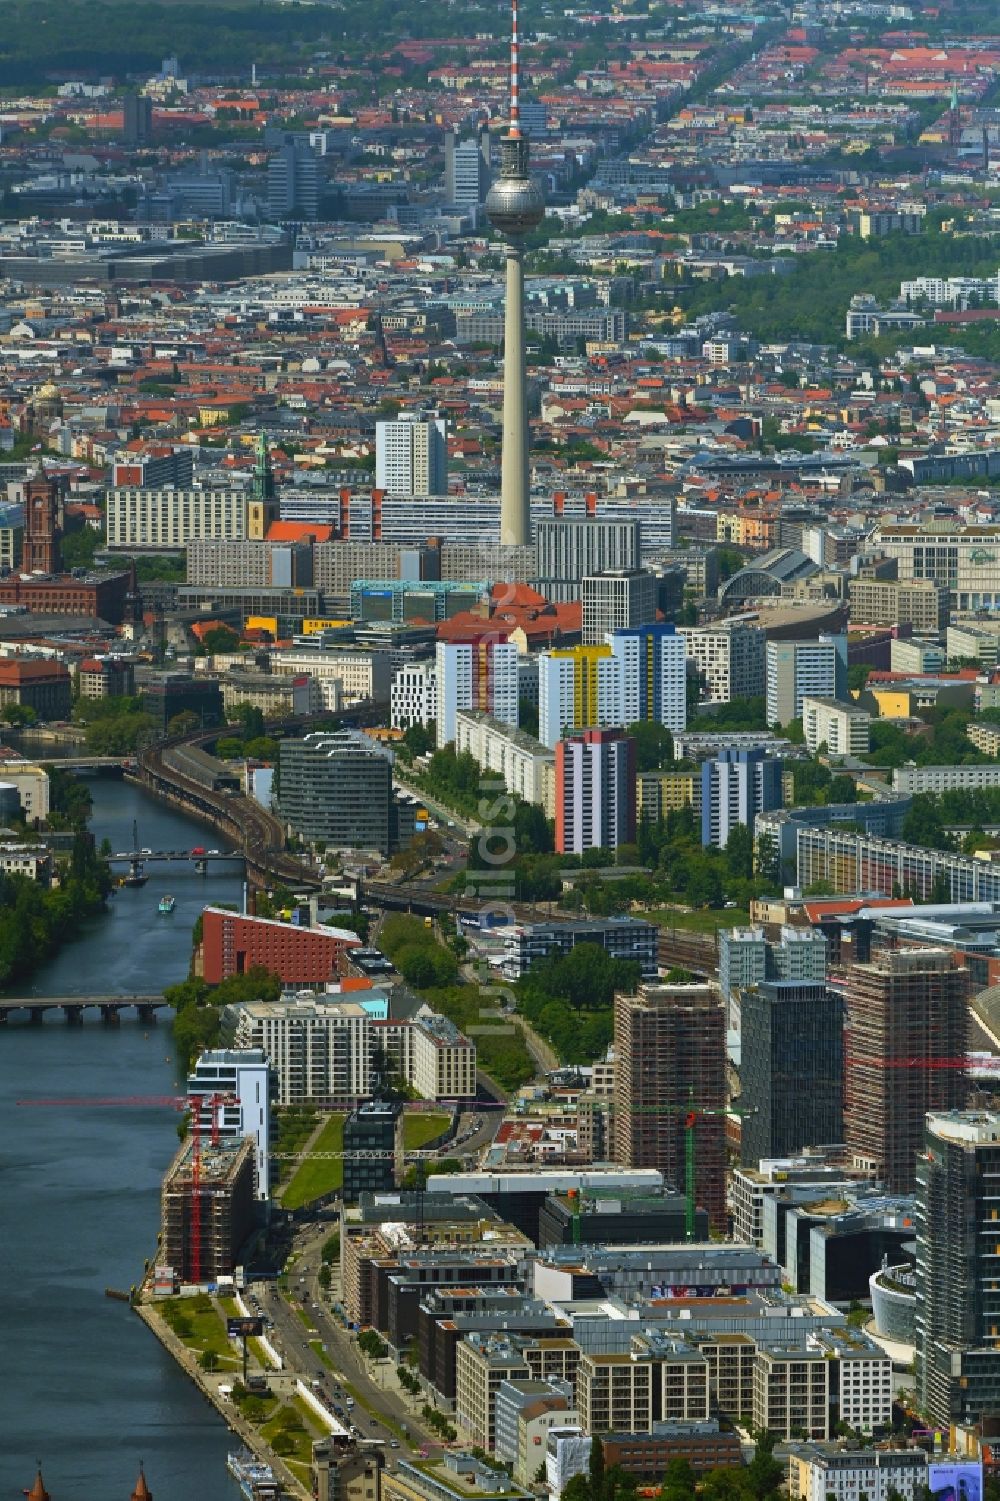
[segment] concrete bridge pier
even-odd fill
[[[39,1007],[37,1008],[32,1008],[29,1013],[29,1021],[31,1025],[39,1025],[43,1022],[44,1009]]]
[[[151,1005],[138,1005],[136,1007],[138,1018],[146,1024],[157,1022],[157,1011],[155,1007]]]
[[[63,1009],[65,1020],[68,1025],[79,1026],[83,1024],[83,1008],[79,1006],[63,1005]]]
[[[100,1008],[103,1022],[107,1025],[114,1026],[120,1025],[121,1019],[120,1008],[116,1005],[102,1004]]]

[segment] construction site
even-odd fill
[[[172,1269],[174,1278],[180,1282],[202,1285],[232,1273],[238,1259],[238,1252],[255,1227],[254,1170],[254,1141],[249,1137],[237,1141],[204,1142],[197,1131],[182,1144],[165,1174],[161,1191],[161,1215],[162,1237],[158,1260]]]

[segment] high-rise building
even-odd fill
[[[584,645],[600,644],[611,631],[640,627],[656,620],[658,585],[652,574],[640,569],[635,571],[607,572],[585,577],[581,580],[582,622],[582,641]]]
[[[321,993],[305,992],[274,1002],[250,1002],[225,1009],[223,1020],[224,1035],[230,1035],[237,1049],[261,1049],[271,1063],[277,1088],[276,1104],[295,1105],[308,1101],[323,1106],[353,1104],[367,1097],[371,1091],[373,1040],[370,1014],[356,1000],[332,999]]]
[[[636,995],[616,994],[614,1003],[615,1091],[615,1158],[624,1166],[658,1168],[670,1185],[686,1190],[687,1132],[694,1131],[694,1180],[696,1203],[707,1210],[713,1228],[723,1230],[726,1220],[725,1191],[726,1163],[724,1113],[727,1108],[725,1018],[719,990],[710,982],[641,984]]]
[[[443,417],[418,414],[403,414],[397,419],[376,422],[376,488],[392,495],[415,496],[444,495],[448,491],[447,424]]]
[[[489,190],[486,206],[490,221],[506,241],[506,292],[504,338],[504,373],[500,539],[502,543],[524,545],[530,541],[530,501],[524,307],[524,237],[542,221],[545,204],[540,190],[529,174],[529,144],[520,127],[517,0],[512,0],[512,22],[509,129],[501,142],[500,175]]]
[[[741,1160],[745,1166],[755,1166],[762,1159],[798,1153],[803,1147],[838,1143],[843,1136],[843,1007],[840,995],[823,983],[791,979],[762,981],[741,993],[741,1105],[748,1113],[741,1120]]]
[[[266,1055],[261,1048],[237,1049],[222,1048],[202,1051],[187,1079],[187,1096],[192,1102],[201,1101],[202,1130],[214,1131],[221,1139],[236,1142],[247,1136],[254,1139],[255,1194],[260,1201],[269,1199],[270,1125],[270,1109],[272,1089],[272,1071]]]
[[[713,703],[731,702],[741,698],[763,696],[765,686],[765,634],[759,626],[720,622],[715,626],[678,628],[684,639],[687,655],[704,683],[704,700]]]
[[[917,1156],[923,1142],[924,1118],[929,1111],[947,1111],[964,1107],[967,1091],[966,1073],[968,969],[958,964],[949,950],[928,947],[887,950],[870,962],[851,966],[847,973],[845,1065],[845,1137],[850,1156],[873,1170],[890,1192],[913,1192]]]
[[[538,586],[547,599],[562,602],[579,598],[583,579],[607,572],[633,572],[641,568],[641,523],[638,519],[624,520],[607,520],[594,517],[557,517],[538,520],[535,530]]]
[[[824,698],[807,697],[803,697],[802,716],[806,747],[813,755],[824,745],[828,754],[840,756],[864,756],[870,750],[870,714],[856,703]]]
[[[445,132],[445,196],[447,206],[477,208],[485,201],[490,186],[491,168],[491,147],[488,127],[482,125],[475,135],[465,140],[458,140],[454,131]]]
[[[624,724],[621,693],[622,677],[621,666],[609,645],[562,648],[540,654],[539,663],[539,740],[551,749],[556,746],[564,733],[589,727]]]
[[[315,151],[308,142],[293,135],[286,135],[283,142],[273,153],[268,162],[267,187],[267,209],[269,218],[274,221],[295,220],[313,221],[317,218],[319,189],[318,163]]]
[[[123,97],[123,139],[127,145],[136,146],[147,142],[152,138],[153,122],[153,103],[151,98],[145,95],[130,93]]]
[[[652,623],[613,631],[605,638],[621,668],[621,712],[624,725],[648,719],[664,725],[672,731],[683,731],[686,726],[686,693],[687,677],[684,639],[670,623]]]
[[[755,814],[783,806],[782,763],[759,749],[728,748],[702,764],[701,815],[701,844],[724,849],[734,828],[740,824],[753,830]]]
[[[634,842],[636,831],[636,742],[616,729],[588,729],[579,734],[560,740],[555,748],[555,846],[558,853],[582,854],[589,849],[615,850],[622,844]]]
[[[768,641],[766,648],[766,713],[768,725],[786,725],[801,717],[804,697],[832,699],[838,697],[838,647],[833,641]]]
[[[916,1345],[916,1388],[918,1408],[936,1426],[974,1428],[986,1414],[1000,1409],[1000,1282],[996,1274],[1000,1204],[1000,1114],[992,1111],[954,1111],[928,1114],[917,1169]]]
[[[161,1190],[162,1240],[159,1254],[180,1281],[197,1284],[216,1283],[219,1276],[232,1274],[240,1251],[254,1225],[254,1144],[249,1138],[236,1142],[225,1141],[210,1146],[199,1138],[197,1170],[195,1166],[195,1140],[190,1136],[181,1145],[163,1179]]]
[[[282,821],[307,842],[322,846],[377,850],[388,854],[408,842],[413,833],[413,808],[396,799],[392,786],[392,753],[359,731],[344,729],[333,732],[313,732],[300,739],[284,739],[280,749],[280,790],[278,804]]]
[[[437,642],[435,668],[437,704],[436,732],[438,746],[442,747],[456,738],[456,713],[461,709],[478,709],[490,713],[495,719],[517,727],[519,714],[518,675],[518,654],[516,646],[495,631],[463,641]]]
[[[357,1203],[361,1193],[390,1191],[397,1186],[399,1171],[402,1165],[403,1117],[401,1105],[395,1101],[373,1100],[361,1104],[345,1118],[343,1134],[344,1165],[343,1182],[344,1203]]]

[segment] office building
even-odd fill
[[[277,803],[281,819],[297,836],[318,847],[372,850],[387,854],[407,844],[413,835],[413,808],[396,798],[392,785],[392,752],[358,730],[341,730],[333,732],[313,732],[300,739],[284,739],[279,750],[280,790]]]
[[[458,1424],[472,1442],[490,1453],[496,1452],[496,1402],[501,1386],[510,1381],[530,1379],[531,1373],[522,1353],[519,1342],[501,1335],[492,1336],[472,1332],[458,1344],[456,1355],[456,1395],[455,1416]]]
[[[616,1467],[640,1481],[660,1482],[672,1460],[685,1460],[698,1475],[722,1468],[738,1469],[744,1465],[738,1433],[721,1429],[717,1418],[683,1422],[653,1421],[649,1434],[613,1433],[601,1436],[606,1468]]]
[[[399,1101],[371,1100],[360,1105],[345,1117],[343,1132],[344,1168],[343,1177],[343,1198],[345,1203],[355,1204],[363,1193],[391,1192],[398,1184],[403,1162],[403,1110]]]
[[[804,1147],[841,1142],[843,1135],[843,1006],[840,994],[820,982],[789,979],[760,981],[743,991],[740,998],[741,1064],[741,1105],[748,1113],[741,1120],[741,1161],[754,1167],[760,1160],[800,1152]]]
[[[838,680],[841,675],[838,665],[838,646],[832,641],[767,641],[765,657],[765,684],[767,724],[783,726],[801,718],[803,701],[806,697],[836,699],[838,695]]]
[[[620,845],[634,843],[636,831],[636,742],[615,729],[589,729],[559,741],[555,748],[555,847],[557,852],[581,855],[589,849],[616,850]]]
[[[324,925],[313,928],[294,923],[241,914],[228,909],[209,906],[202,911],[201,974],[212,985],[259,967],[279,976],[286,985],[324,985],[341,973],[351,950],[360,946],[360,940],[355,932]]]
[[[426,726],[437,719],[437,684],[434,664],[418,662],[402,666],[394,675],[390,692],[390,724],[395,728],[405,729],[414,724]]]
[[[728,749],[701,764],[701,837],[703,845],[724,849],[734,828],[743,826],[753,830],[755,816],[759,813],[781,807],[783,803],[782,762],[768,756],[761,750]]]
[[[928,1114],[917,1171],[916,1391],[919,1408],[935,1426],[973,1428],[1000,1407],[1000,1283],[996,1277],[997,1228],[1000,1200],[1000,1115],[992,1111],[952,1111]]]
[[[642,552],[640,520],[561,517],[536,521],[535,540],[538,587],[545,597],[556,602],[579,599],[583,579],[610,572],[633,573],[641,567]]]
[[[237,1142],[224,1141],[214,1145],[199,1139],[197,1172],[194,1165],[194,1139],[189,1136],[180,1146],[163,1179],[161,1190],[161,1242],[158,1253],[160,1264],[170,1267],[177,1281],[202,1285],[216,1282],[220,1276],[231,1275],[254,1224],[255,1149],[253,1139],[245,1138]]]
[[[319,187],[318,159],[311,145],[296,135],[288,134],[269,158],[267,172],[267,213],[271,222],[298,221],[315,221],[318,213]]]
[[[671,624],[650,623],[629,628],[617,628],[607,635],[606,640],[621,670],[620,695],[621,722],[627,725],[638,721],[651,720],[664,725],[672,731],[682,731],[686,726],[686,698],[687,678],[685,640]]]
[[[262,1049],[272,1066],[277,1088],[276,1102],[281,1105],[297,1105],[307,1101],[326,1108],[354,1104],[371,1093],[372,1025],[368,1012],[357,1001],[325,998],[306,991],[273,1003],[253,1002],[225,1008],[222,1030],[230,1035],[232,1047]]]
[[[657,947],[659,930],[655,923],[627,916],[603,919],[566,918],[547,922],[508,925],[499,932],[503,943],[502,971],[507,979],[518,980],[549,956],[566,956],[578,943],[599,944],[611,958],[638,962],[643,979],[655,979],[657,968]]]
[[[516,5],[512,13],[509,129],[501,142],[500,174],[488,193],[486,208],[490,222],[506,241],[506,272],[504,338],[503,419],[501,471],[500,542],[523,546],[530,542],[529,438],[525,354],[524,278],[524,238],[544,218],[544,201],[541,190],[529,174],[529,144],[519,125],[519,69]]]
[[[759,626],[721,622],[714,626],[677,628],[684,641],[686,654],[703,684],[702,698],[708,703],[727,703],[743,698],[763,696],[765,688],[765,633]]]
[[[448,494],[447,424],[444,417],[404,413],[394,419],[376,422],[376,488],[391,495],[408,496],[425,496]]]
[[[703,1353],[685,1342],[656,1333],[633,1335],[630,1349],[623,1352],[584,1351],[577,1374],[577,1409],[582,1427],[594,1436],[613,1432],[650,1433],[656,1421],[701,1422],[709,1417],[710,1405],[708,1363]]]
[[[135,147],[145,144],[151,139],[153,128],[153,100],[145,95],[129,93],[123,97],[123,138],[126,145]]]
[[[252,1137],[254,1142],[254,1176],[255,1196],[261,1200],[269,1199],[270,1113],[272,1087],[271,1067],[263,1050],[218,1048],[202,1051],[187,1079],[187,1097],[201,1113],[202,1130],[211,1134],[213,1127],[222,1141],[239,1142],[245,1137]]]
[[[472,138],[458,140],[454,131],[447,131],[445,137],[445,199],[448,206],[475,209],[484,203],[490,186],[491,149],[488,127],[482,126]]]
[[[144,711],[153,716],[159,736],[165,736],[172,721],[182,714],[194,714],[201,728],[209,728],[223,722],[224,708],[221,687],[218,680],[199,677],[179,672],[168,672],[146,679],[142,686],[142,704]]]
[[[913,1192],[917,1157],[922,1146],[925,1114],[961,1108],[965,1105],[968,1085],[966,1070],[968,972],[947,949],[924,947],[886,950],[871,961],[848,968],[845,995],[847,1034],[845,1048],[845,1137],[850,1158],[871,1169],[890,1192]]]
[[[806,748],[814,755],[823,747],[829,756],[854,757],[866,755],[870,748],[870,714],[856,704],[827,698],[805,697],[802,703],[802,718]]]
[[[933,576],[904,578],[901,570],[900,580],[861,576],[849,582],[850,616],[852,624],[875,626],[911,625],[917,634],[934,634],[946,627],[949,613],[949,593],[947,582],[936,582]]]
[[[439,641],[436,646],[435,671],[437,698],[436,734],[439,748],[455,740],[457,711],[468,709],[480,710],[513,727],[517,727],[519,714],[518,667],[518,648],[500,632],[487,630],[483,634],[463,640]]]
[[[641,984],[636,995],[616,994],[614,1002],[614,1044],[617,1063],[614,1092],[616,1161],[626,1166],[659,1168],[669,1185],[685,1190],[686,1132],[694,1129],[696,1203],[708,1211],[712,1227],[723,1230],[726,1222],[725,1195],[726,1162],[724,1117],[728,1101],[726,1078],[725,1016],[718,988],[708,982]],[[689,1111],[697,1116],[692,1126],[685,1125]]]
[[[242,539],[246,534],[247,497],[238,489],[110,488],[106,501],[106,537],[109,548],[167,550],[184,548],[190,542],[208,539]]]
[[[944,518],[928,522],[884,523],[876,528],[871,539],[885,555],[897,561],[899,581],[907,583],[924,580],[948,592],[948,605],[954,610],[969,612],[1000,609],[1000,528],[994,525],[967,525],[957,518]],[[915,628],[923,632],[935,631],[946,623],[939,614],[935,624],[914,622]]]
[[[68,719],[72,704],[72,687],[69,671],[62,662],[28,657],[7,657],[0,660],[0,710],[15,704],[31,709],[39,720]]]
[[[654,623],[657,610],[657,582],[652,574],[642,570],[630,572],[610,572],[584,577],[581,584],[582,618],[582,641],[584,645],[602,644],[609,632],[634,628]]]

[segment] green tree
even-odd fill
[[[38,718],[37,712],[30,706],[17,703],[8,703],[2,711],[2,718],[9,725],[20,728],[34,725]]]
[[[747,880],[752,879],[754,846],[752,830],[746,825],[736,824],[731,831],[725,847],[725,854],[731,870],[735,875]]]
[[[636,741],[636,764],[638,772],[654,770],[672,764],[674,757],[673,738],[669,728],[655,721],[647,720],[633,723],[628,728],[628,734]]]

